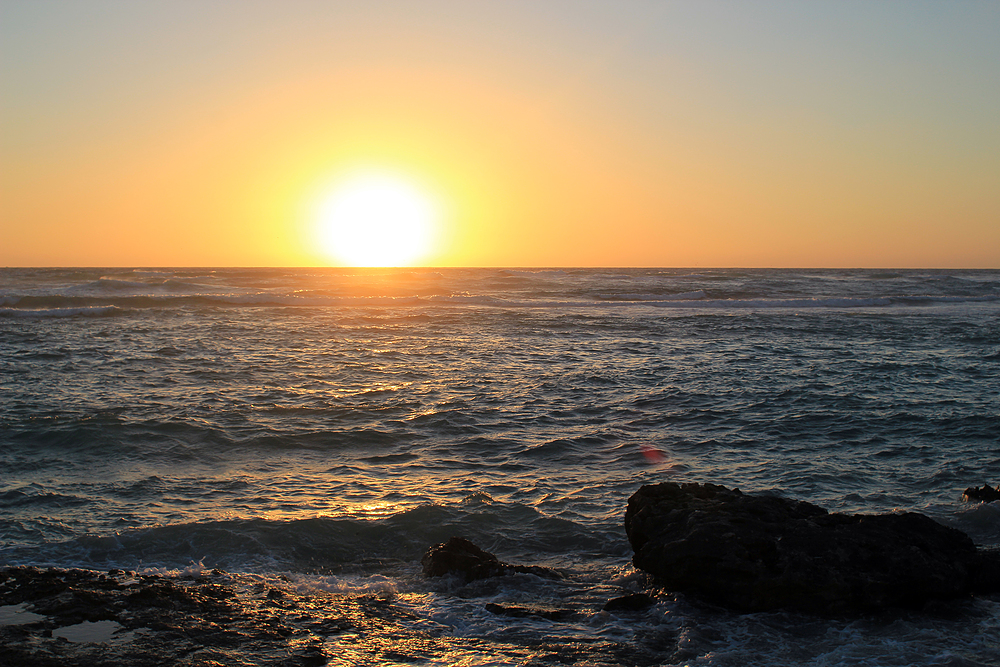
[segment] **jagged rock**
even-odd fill
[[[655,600],[649,595],[645,593],[634,593],[610,599],[604,606],[602,610],[611,612],[616,611],[640,611],[647,608],[655,603]]]
[[[527,607],[494,603],[487,603],[484,608],[494,614],[520,618],[538,617],[556,621],[563,620],[573,615],[574,611],[570,609],[539,607],[533,606]]]
[[[42,667],[152,667],[175,664],[252,664],[256,665],[325,664],[336,654],[321,641],[319,635],[332,635],[351,629],[376,637],[400,632],[400,626],[384,620],[385,614],[358,598],[347,600],[342,596],[311,591],[305,595],[291,588],[280,593],[287,606],[279,612],[270,607],[275,582],[262,583],[258,576],[228,574],[217,571],[196,577],[147,575],[115,570],[104,573],[87,570],[25,567],[0,567],[0,607],[15,613],[11,623],[0,624],[0,665]],[[291,656],[291,661],[279,663],[273,656]],[[422,632],[417,640],[426,645],[426,637]]]
[[[497,576],[502,573],[503,565],[496,556],[483,550],[464,538],[452,537],[448,542],[435,545],[429,548],[421,560],[424,575],[428,577],[442,576],[451,573],[461,573],[467,581]]]
[[[824,613],[872,610],[895,606],[915,606],[934,599],[946,599],[966,595],[998,577],[995,562],[981,557],[971,539],[961,531],[943,526],[921,514],[848,515],[832,513],[805,502],[765,496],[751,496],[718,485],[665,483],[643,487],[629,499],[624,526],[634,550],[634,565],[656,576],[668,589],[688,591],[725,606],[750,611],[785,607]]]
[[[985,483],[982,488],[972,487],[967,488],[963,494],[964,501],[983,502],[990,502],[1000,500],[1000,486],[994,488]]]
[[[451,537],[448,542],[440,543],[429,548],[421,560],[424,576],[435,577],[450,574],[459,574],[468,582],[475,580],[517,573],[533,574],[545,578],[561,578],[560,574],[553,569],[537,566],[512,565],[502,562],[494,555],[481,549],[470,541],[460,537]]]

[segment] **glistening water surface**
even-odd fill
[[[496,269],[386,270],[168,269],[9,269],[0,271],[0,558],[9,563],[172,569],[195,563],[246,573],[389,578],[386,585],[451,618],[464,603],[450,593],[431,593],[416,574],[418,558],[429,545],[460,533],[506,559],[563,567],[578,584],[577,603],[599,607],[595,588],[633,579],[622,521],[627,498],[642,484],[665,480],[704,481],[804,499],[841,512],[917,510],[968,532],[978,543],[1000,544],[1000,510],[961,502],[963,488],[1000,478],[1000,271],[693,270],[663,269],[520,271]],[[760,634],[753,640],[730,640],[745,665]],[[711,664],[732,664],[695,644],[691,655]],[[868,646],[871,664],[900,664]],[[996,628],[997,603],[986,601],[986,617]],[[473,633],[488,632],[486,620],[470,621]]]

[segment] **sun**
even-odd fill
[[[320,199],[316,212],[316,233],[322,252],[342,265],[361,267],[412,266],[428,255],[432,249],[439,215],[438,208],[431,196],[404,177],[386,173],[357,174],[338,183]]]

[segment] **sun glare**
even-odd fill
[[[404,178],[380,173],[355,176],[339,183],[320,201],[316,215],[317,235],[322,251],[332,259],[346,266],[371,267],[406,266],[419,262],[432,250],[438,215],[438,211],[431,197]]]

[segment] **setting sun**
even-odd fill
[[[310,665],[735,665],[1000,665],[1000,64],[1000,1],[458,0],[0,0],[0,635],[0,665],[197,664]]]
[[[431,197],[402,177],[380,173],[370,173],[352,177],[338,184],[320,200],[316,212],[316,234],[323,252],[338,263],[349,266],[407,266],[419,261],[432,250],[439,214],[437,207]]]

